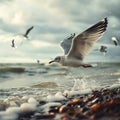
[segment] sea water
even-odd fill
[[[20,116],[25,114],[30,115],[31,112],[39,111],[39,114],[45,113],[47,114],[51,106],[59,106],[62,104],[59,102],[55,102],[58,101],[63,101],[74,95],[83,94],[87,94],[91,92],[96,89],[100,89],[109,87],[110,88],[114,88],[120,86],[120,63],[102,63],[94,64],[94,67],[88,68],[83,68],[81,67],[79,68],[63,67],[59,65],[55,64],[51,65],[39,64],[34,64],[31,63],[27,64],[0,64],[0,120],[15,120],[19,119]],[[46,103],[47,104],[41,105],[40,106],[40,101],[42,101]],[[31,120],[33,120],[32,117]]]
[[[19,96],[23,97],[26,96],[30,96],[34,97],[39,96],[41,97],[46,96],[50,94],[54,94],[58,92],[62,92],[66,90],[71,91],[81,91],[81,93],[85,91],[90,90],[102,88],[115,86],[119,86],[120,84],[120,63],[99,63],[94,66],[95,67],[87,68],[81,68],[83,67],[77,68],[63,67],[59,65],[55,64],[51,65],[27,63],[28,64],[23,63],[25,64],[0,64],[0,99],[5,99],[9,97],[15,96]]]

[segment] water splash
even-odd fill
[[[72,91],[83,89],[85,89],[86,83],[82,80],[84,79],[80,79],[76,78],[78,79],[75,78],[74,80],[74,84],[72,88]]]
[[[98,86],[95,80],[93,80],[87,79],[85,76],[80,79],[81,78],[74,78],[74,84],[71,90],[73,91],[80,90],[82,91],[83,89],[83,91],[88,89],[92,90],[96,88],[97,86],[98,88]]]

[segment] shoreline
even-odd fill
[[[119,110],[120,106],[120,87],[116,87],[118,88],[106,88],[98,90],[94,90],[90,93],[80,94],[82,95],[78,94],[69,95],[68,93],[64,94],[59,92],[54,95],[50,95],[45,98],[29,98],[25,96],[21,98],[20,97],[16,97],[12,98],[9,100],[1,100],[0,103],[0,119],[3,120],[7,120],[6,116],[7,118],[11,117],[11,120],[58,120],[112,120],[112,119],[116,120],[120,118],[120,114]]]

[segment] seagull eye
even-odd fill
[[[60,61],[60,57],[58,57],[54,60],[59,61]]]

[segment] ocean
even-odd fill
[[[62,91],[69,90],[78,90],[82,92],[82,91],[108,87],[111,86],[111,87],[116,85],[119,86],[120,84],[120,63],[99,63],[94,65],[96,66],[89,68],[81,68],[83,67],[77,68],[63,67],[59,65],[55,64],[51,65],[39,64],[33,63],[35,64],[30,63],[24,64],[26,63],[22,64],[0,64],[0,99],[4,99],[8,97],[17,95],[20,96],[28,95],[29,96],[33,96],[38,95],[42,97],[43,96],[47,96],[48,94],[52,94],[59,91],[64,92]]]
[[[86,68],[81,67],[77,68],[68,67],[64,67],[57,64],[47,65],[48,64],[26,63],[19,63],[15,64],[0,64],[0,119],[3,120],[18,120],[18,113],[16,113],[16,109],[18,110],[19,107],[26,110],[26,106],[29,108],[26,104],[27,104],[25,100],[31,101],[36,104],[37,103],[36,101],[42,100],[42,98],[48,99],[48,101],[52,99],[62,99],[67,95],[72,91],[71,94],[84,94],[89,93],[94,90],[98,90],[106,88],[116,88],[120,87],[120,63],[92,63],[94,67]],[[14,107],[15,110],[11,109],[7,109],[10,107]],[[30,105],[30,109],[33,109],[33,105],[32,108]],[[8,105],[9,102],[9,107]],[[7,119],[6,117],[7,114]]]

